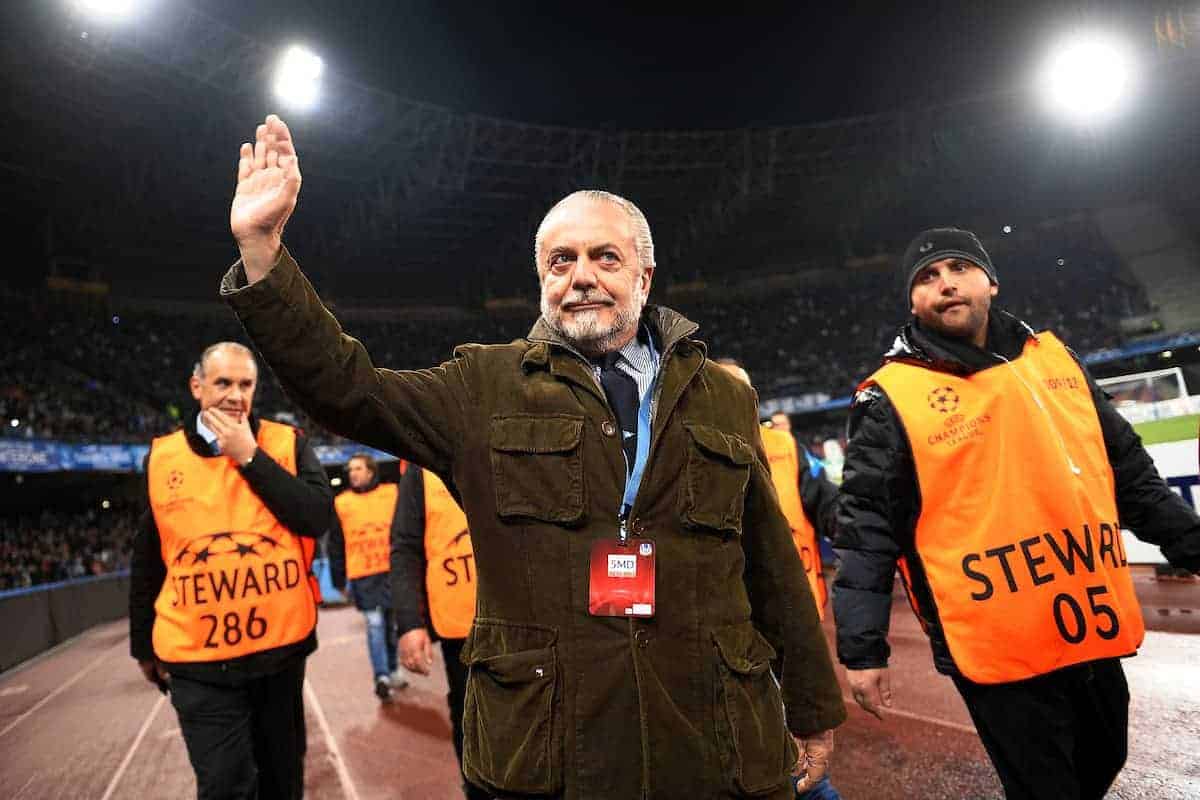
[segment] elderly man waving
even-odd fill
[[[824,775],[835,728],[846,716],[808,584],[774,493],[758,430],[754,391],[707,361],[695,324],[670,309],[645,305],[655,270],[652,235],[644,217],[630,201],[601,191],[577,192],[556,204],[541,223],[534,246],[543,313],[526,337],[506,345],[460,345],[450,361],[429,369],[401,372],[376,367],[359,341],[345,335],[280,241],[301,187],[297,156],[287,125],[272,115],[242,149],[230,225],[243,257],[224,278],[222,292],[292,398],[328,429],[427,467],[448,486],[468,516],[477,567],[477,615],[461,656],[470,673],[464,709],[464,772],[469,781],[495,794],[587,798],[790,797]]]

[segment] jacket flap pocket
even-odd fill
[[[510,622],[495,619],[479,618],[474,623],[461,652],[460,660],[465,665],[481,664],[497,657],[529,651],[548,651],[557,641],[557,631],[553,628],[534,624]],[[503,663],[496,668],[503,672]]]
[[[751,464],[754,459],[754,452],[748,444],[740,438],[723,432],[713,427],[696,423],[690,423],[685,426],[696,444],[701,450],[710,455],[739,466],[745,466]]]
[[[722,659],[732,672],[747,675],[758,675],[769,669],[776,656],[774,649],[749,621],[715,629],[712,635]]]
[[[512,685],[555,680],[555,653],[553,648],[543,648],[495,656],[476,660],[472,666],[485,670],[501,685]]]
[[[580,417],[535,415],[514,415],[491,418],[491,445],[493,449],[506,452],[535,454],[565,452],[575,449],[581,441],[584,419]]]

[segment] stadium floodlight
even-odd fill
[[[75,0],[74,4],[79,11],[91,18],[101,21],[121,22],[132,16],[138,4],[136,0]]]
[[[1128,100],[1135,82],[1136,61],[1130,47],[1114,36],[1101,33],[1084,33],[1070,36],[1057,45],[1042,66],[1037,78],[1038,89],[1048,110],[1078,124],[1088,125],[1102,122],[1119,112]]]
[[[274,92],[277,99],[290,108],[298,110],[308,110],[316,105],[320,87],[320,79],[324,66],[322,59],[310,50],[302,46],[294,45],[285,52],[280,61],[275,74]]]

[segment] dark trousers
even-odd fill
[[[302,689],[305,671],[305,658],[299,658],[296,663],[276,674],[251,680],[237,687],[215,685],[173,676],[171,683],[171,698],[178,715],[189,758],[197,778],[199,800],[247,799],[252,800],[292,800],[303,797],[303,772],[306,736]]]
[[[982,741],[998,773],[1008,800],[1089,800],[1102,798],[1126,760],[1129,694],[1122,667],[1116,658],[1065,668],[1025,681],[992,685],[977,684],[960,677],[953,679],[967,706]]]
[[[468,669],[460,660],[460,655],[466,639],[442,639],[441,644],[449,689],[447,697],[453,732],[453,742],[461,771],[463,746],[463,716]],[[491,795],[466,781],[464,776],[463,786],[464,794],[467,800],[489,800]]]

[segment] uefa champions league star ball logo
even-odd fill
[[[928,395],[928,400],[930,408],[942,414],[951,414],[957,411],[959,404],[959,397],[954,389],[947,386],[935,388]]]
[[[189,542],[175,555],[174,564],[182,566],[192,566],[202,563],[206,564],[215,559],[235,558],[238,562],[252,556],[262,558],[269,550],[278,546],[278,542],[270,537],[255,533],[236,533],[224,532],[198,537]]]

